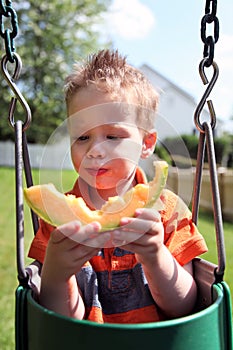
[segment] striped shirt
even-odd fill
[[[100,250],[98,254],[88,261],[76,275],[77,282],[82,294],[86,312],[85,319],[101,323],[138,323],[153,322],[165,319],[165,316],[156,304],[151,295],[149,287],[141,264],[136,261],[135,254],[129,251],[117,247],[115,248],[104,248]],[[182,266],[188,263],[195,257],[207,251],[207,247],[203,238],[191,220],[191,213],[183,201],[171,191],[164,189],[160,198],[162,204],[160,212],[162,221],[164,228],[164,243],[174,257]],[[30,247],[29,256],[43,263],[46,249],[50,234],[55,228],[41,220],[39,229]],[[136,172],[135,179],[137,183],[146,183],[146,179],[142,170],[138,168]],[[69,193],[75,194],[77,197],[81,196],[78,180],[76,182],[73,189]]]

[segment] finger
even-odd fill
[[[155,236],[161,232],[161,225],[162,225],[161,221],[159,222],[152,221],[139,219],[137,218],[128,218],[126,219],[128,223],[129,224],[121,226],[121,228],[112,232],[113,238],[113,244],[119,246],[119,245],[123,245],[140,240],[145,236],[149,237],[150,236]]]
[[[110,233],[108,232],[100,232],[101,226],[98,222],[92,222],[92,223],[82,226],[79,228],[78,232],[74,232],[69,235],[69,239],[73,240],[76,244],[80,244],[84,245],[88,247],[96,248],[100,248],[104,247],[106,243],[110,238]]]
[[[82,264],[90,259],[100,251],[100,249],[106,246],[106,242],[110,240],[111,237],[109,233],[101,233],[95,238],[89,240],[84,243],[76,245],[69,253],[73,255],[75,263],[79,263],[81,262]]]
[[[134,231],[122,231],[118,230],[120,231],[115,231],[113,234],[112,242],[113,246],[124,246],[132,242],[134,242],[141,238],[142,236],[142,234]]]
[[[142,219],[138,217],[136,218],[122,218],[120,225],[122,231],[133,231],[137,232],[142,235],[151,230],[153,226],[155,223],[155,221],[150,220],[146,219]]]
[[[147,208],[138,208],[140,209],[136,209],[135,213],[135,217],[140,218],[147,220],[150,220],[158,222],[161,221],[161,216],[159,212],[153,209]]]
[[[69,235],[69,238],[78,244],[86,244],[87,241],[101,234],[99,232],[101,228],[101,225],[97,222],[93,222],[86,225],[81,226],[78,231],[74,231],[73,233]]]
[[[98,248],[100,249],[108,246],[108,242],[110,242],[111,238],[111,234],[108,232],[98,232],[97,235],[93,236],[92,236],[86,240],[81,243],[84,245],[93,248]]]
[[[137,209],[135,212],[135,217],[133,218],[123,217],[121,220],[120,225],[123,229],[139,231],[144,232],[144,233],[150,231],[152,228],[154,223],[161,223],[161,216],[159,212],[152,209],[146,208],[142,209]],[[139,220],[141,221],[136,221]]]
[[[66,244],[66,248],[71,248],[78,244],[83,244],[91,238],[97,236],[101,226],[99,223],[94,222],[87,225],[82,226],[80,222],[78,221],[74,221],[63,225],[54,230],[51,235],[51,239],[53,243],[57,244],[61,243]]]
[[[60,226],[55,229],[51,234],[51,239],[53,243],[59,243],[64,240],[75,232],[76,232],[80,229],[81,225],[82,224],[78,221],[73,221]]]

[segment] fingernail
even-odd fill
[[[142,214],[143,213],[143,209],[141,208],[137,209],[136,208],[135,215],[136,216],[138,216]]]
[[[122,218],[121,221],[121,225],[125,225],[129,223],[130,223],[130,219],[128,218]]]
[[[100,230],[101,229],[101,225],[97,222],[92,222],[91,224],[94,229],[96,232]]]

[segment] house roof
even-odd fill
[[[157,87],[162,90],[161,91],[161,92],[165,92],[167,90],[171,87],[175,90],[180,94],[182,95],[191,102],[196,105],[196,101],[195,101],[194,97],[178,86],[170,80],[160,73],[148,65],[147,64],[143,64],[139,69],[143,71],[144,74],[147,73],[147,77],[150,79],[152,84],[153,84],[153,76],[160,79],[161,84],[159,85],[162,85]]]

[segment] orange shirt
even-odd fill
[[[114,323],[131,323],[152,322],[165,319],[165,317],[159,309],[151,296],[148,284],[141,265],[137,261],[134,253],[118,248],[105,248],[100,250],[98,254],[88,261],[76,275],[77,282],[81,290],[86,310],[85,318],[89,320],[101,323],[107,322]],[[161,208],[160,213],[164,228],[164,243],[174,257],[181,265],[185,265],[197,256],[207,251],[207,247],[203,238],[191,220],[191,213],[183,201],[171,191],[167,190],[163,190],[161,197]],[[39,229],[30,247],[29,256],[43,263],[47,244],[51,233],[55,228],[41,220]],[[82,191],[80,191],[78,180],[76,182],[73,189],[69,193],[75,194],[78,197],[85,192],[85,200],[88,193],[88,188],[82,185]],[[142,170],[138,168],[136,172],[135,179],[137,183],[146,183],[146,178]]]

